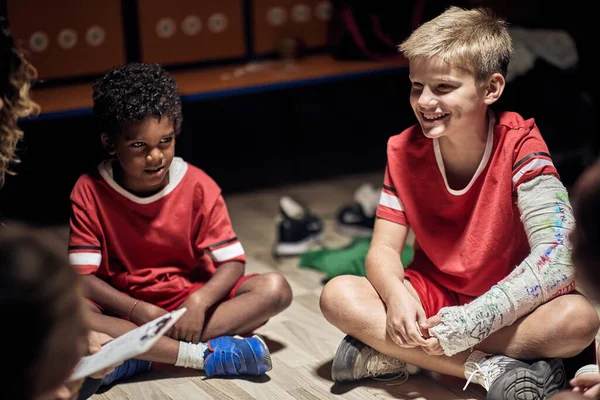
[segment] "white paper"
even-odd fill
[[[88,376],[113,365],[119,364],[128,359],[132,358],[149,350],[160,337],[164,335],[186,311],[186,308],[182,308],[162,316],[139,327],[105,344],[99,352],[82,358],[71,375],[70,380],[77,380]]]

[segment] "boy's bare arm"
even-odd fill
[[[420,332],[417,324],[425,323],[426,319],[424,310],[420,302],[409,293],[404,283],[404,270],[401,260],[401,251],[405,243],[409,227],[382,219],[377,219],[369,251],[366,260],[366,270],[367,278],[379,294],[386,306],[387,312],[386,328],[391,339],[397,344],[404,347],[424,346],[426,343]]]
[[[393,222],[378,218],[376,221],[371,244],[366,259],[366,276],[386,304],[392,300],[396,299],[401,290],[406,290],[403,283],[404,273],[400,255],[408,234],[408,227]]]
[[[216,270],[216,271],[209,281],[202,287],[190,295],[187,301],[193,301],[199,306],[205,309],[208,309],[220,300],[227,296],[236,283],[244,274],[245,266],[242,262],[236,261],[232,261],[221,264]]]
[[[181,304],[180,308],[184,307],[188,310],[174,326],[170,335],[173,339],[195,343],[199,343],[206,321],[206,314],[209,309],[219,301],[227,296],[238,280],[243,276],[245,267],[243,263],[238,261],[230,261],[219,266],[214,274],[208,282],[202,287],[191,294],[186,301]]]
[[[165,310],[152,304],[137,300],[124,293],[121,292],[95,275],[89,274],[80,277],[85,294],[87,298],[101,306],[108,312],[126,319],[129,319],[136,323],[145,323],[167,312]]]

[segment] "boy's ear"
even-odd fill
[[[498,73],[494,73],[489,80],[487,84],[485,96],[484,101],[487,105],[490,105],[497,101],[501,96],[505,87],[506,83],[505,79],[502,74]]]
[[[111,155],[115,155],[115,146],[114,141],[110,136],[105,133],[101,133],[101,139],[103,146],[107,152]]]

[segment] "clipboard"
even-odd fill
[[[99,352],[82,358],[75,368],[68,381],[79,380],[113,365],[118,364],[128,359],[132,358],[149,350],[175,323],[188,309],[182,308],[159,317],[105,344]]]

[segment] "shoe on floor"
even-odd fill
[[[289,196],[284,196],[280,198],[277,228],[277,240],[274,247],[273,252],[275,256],[292,256],[299,255],[309,250],[322,239],[323,225],[322,221],[307,208]]]
[[[263,339],[258,334],[251,337],[231,336],[223,336],[207,341],[209,353],[206,358],[204,364],[204,368],[206,375],[210,377],[215,376],[263,375],[272,369],[272,362],[269,350]]]
[[[494,380],[489,389],[486,400],[544,400],[566,387],[567,381],[562,359],[558,358],[538,361],[529,366],[506,369],[503,373]],[[511,366],[515,366],[514,362]]]
[[[337,230],[343,233],[353,236],[370,236],[373,232],[375,221],[375,216],[381,193],[382,192],[370,184],[362,184],[356,191],[354,197],[354,203],[343,207],[337,212]]]
[[[333,361],[331,374],[334,382],[354,381],[366,378],[371,378],[383,380],[394,379],[407,380],[409,375],[414,375],[422,370],[418,367],[414,366],[379,352],[362,342],[348,335],[346,335],[338,347]]]
[[[121,364],[116,367],[112,372],[105,376],[102,380],[101,386],[108,386],[116,382],[150,370],[153,362],[136,359],[128,359]]]

